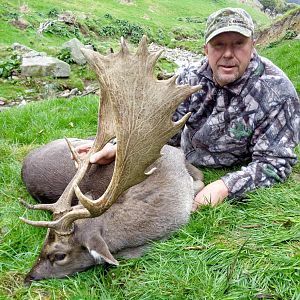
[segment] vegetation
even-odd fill
[[[202,53],[203,35],[207,15],[220,7],[231,6],[241,6],[236,0],[222,1],[197,1],[187,0],[184,4],[179,1],[136,1],[132,4],[125,4],[118,0],[96,1],[87,5],[85,0],[76,1],[76,5],[71,3],[62,3],[58,0],[44,1],[29,0],[21,4],[16,0],[3,0],[0,4],[0,60],[7,61],[9,57],[15,54],[11,48],[13,43],[17,42],[37,51],[42,51],[71,63],[69,53],[61,48],[63,43],[75,37],[79,39],[83,44],[90,44],[101,53],[106,53],[111,49],[116,49],[119,44],[120,36],[124,36],[135,47],[141,36],[146,33],[150,41],[172,48],[177,47],[190,50],[198,53]],[[43,87],[37,79],[31,79],[32,86],[24,86],[21,79],[11,78],[12,73],[9,72],[7,80],[2,80],[0,74],[0,83],[4,86],[0,90],[0,97],[4,97],[7,103],[24,100],[33,101],[42,98],[44,93],[42,88],[36,89],[36,87]],[[51,86],[54,82],[58,90],[64,90],[66,85],[71,89],[77,87],[81,91],[91,81],[81,73],[90,73],[71,65],[72,71],[72,76],[65,85],[65,80],[54,80],[50,78],[43,78],[44,85]],[[270,20],[261,12],[246,4],[242,4],[253,16],[259,26],[270,24]],[[165,60],[162,65],[160,61],[157,68],[162,71],[166,66]],[[166,67],[174,73],[175,66],[171,64]],[[44,26],[41,34],[37,33],[42,23]],[[30,95],[25,91],[31,90]]]
[[[4,78],[8,78],[11,77],[14,72],[19,72],[19,68],[21,64],[21,60],[20,56],[14,55],[5,60],[6,61],[0,61],[0,77]]]
[[[278,42],[273,43],[261,49],[259,49],[259,53],[264,56],[268,57],[271,61],[275,62],[281,69],[285,71],[288,76],[292,81],[299,95],[300,95],[300,72],[299,57],[295,54],[300,52],[300,44],[299,40],[291,40],[288,35],[287,39],[282,40]]]
[[[30,150],[55,139],[63,137],[88,137],[96,132],[98,96],[87,96],[70,99],[56,99],[32,103],[0,112],[0,299],[192,299],[218,299],[222,300],[253,299],[299,300],[300,290],[300,234],[300,164],[296,165],[290,178],[283,184],[249,193],[241,202],[227,202],[216,208],[204,208],[193,214],[189,223],[166,241],[153,244],[152,250],[141,259],[120,260],[120,267],[105,269],[100,266],[66,279],[35,282],[29,287],[23,285],[23,279],[37,257],[46,231],[26,225],[18,220],[19,215],[34,219],[43,219],[51,217],[44,212],[28,211],[17,202],[21,198],[34,204],[21,181],[20,172],[23,158]],[[61,52],[60,44],[77,35],[82,41],[90,40],[99,51],[104,53],[111,47],[115,48],[122,28],[128,32],[128,38],[133,38],[131,47],[135,47],[133,28],[138,34],[142,30],[150,34],[152,40],[163,45],[181,47],[199,51],[205,19],[212,11],[225,6],[241,6],[233,1],[135,1],[130,6],[113,0],[93,1],[87,6],[86,1],[62,2],[57,0],[43,1],[28,0],[21,11],[18,1],[3,1],[0,5],[0,61],[7,62],[12,55],[11,44],[17,41],[37,50],[60,56],[66,60],[70,58],[69,53]],[[95,80],[95,75],[88,68],[72,64],[72,77],[67,80],[49,78],[37,79],[26,78],[15,79],[9,75],[8,79],[0,79],[0,97],[23,97],[34,89],[44,100],[47,96],[48,85],[52,84],[58,89],[76,86],[82,90],[85,80]],[[287,39],[257,50],[282,68],[291,79],[300,93],[299,60],[300,41]],[[35,35],[40,22],[55,18],[62,12],[75,12],[79,22],[69,26],[61,22],[39,36]],[[204,168],[205,182],[209,183],[232,169],[214,170]],[[260,25],[270,23],[269,19],[251,7],[250,13]],[[25,17],[29,24],[25,31],[14,26],[11,22]],[[163,60],[159,67],[170,72],[176,67]]]
[[[297,7],[298,6],[293,3],[290,3],[285,0],[260,0],[259,2],[263,5],[263,9],[265,10],[269,10],[271,12],[280,13],[284,13],[293,8]],[[292,2],[291,0],[290,2]]]
[[[45,231],[25,225],[18,221],[19,215],[35,219],[42,219],[48,216],[43,212],[26,211],[17,201],[21,198],[33,203],[20,179],[20,170],[22,159],[29,150],[54,139],[66,136],[86,137],[94,134],[97,122],[97,98],[92,96],[65,101],[60,99],[29,104],[21,108],[15,108],[1,113],[0,166],[0,209],[1,213],[0,226],[1,230],[0,257],[0,299],[165,299],[298,299],[300,274],[299,263],[300,258],[299,235],[300,218],[299,203],[300,188],[299,181],[300,169],[296,167],[292,177],[284,184],[249,193],[242,203],[228,202],[214,209],[206,208],[194,213],[188,225],[184,227],[169,240],[161,243],[154,243],[151,251],[142,258],[134,260],[121,260],[118,268],[103,269],[101,266],[66,279],[45,281],[33,283],[30,288],[21,284],[25,274],[33,263],[41,246]],[[206,184],[230,170],[217,170],[206,169],[205,172]]]
[[[282,10],[286,4],[286,1],[282,0],[260,0],[260,3],[263,5],[264,9],[276,10],[277,11],[282,11]]]

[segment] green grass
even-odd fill
[[[60,137],[85,137],[95,134],[97,119],[97,108],[98,102],[96,97],[83,97],[70,100],[58,99],[29,104],[25,107],[11,109],[0,114],[1,127],[0,140],[0,213],[0,299],[165,299],[299,299],[300,264],[300,183],[291,177],[286,183],[266,189],[260,189],[247,195],[247,201],[239,203],[225,203],[216,208],[205,208],[193,214],[189,223],[165,242],[154,244],[151,251],[142,258],[133,260],[122,260],[119,267],[105,270],[100,266],[66,279],[58,280],[50,280],[33,283],[31,287],[24,287],[22,280],[37,256],[42,243],[45,230],[25,225],[18,220],[19,216],[26,215],[36,220],[48,217],[44,212],[27,212],[18,202],[19,197],[31,201],[21,181],[20,170],[23,157],[34,147]],[[207,182],[214,180],[231,169],[216,171],[205,168],[204,173]]]
[[[151,41],[173,48],[178,47],[202,54],[203,36],[206,19],[208,15],[217,9],[227,6],[237,6],[246,8],[253,17],[258,27],[270,24],[270,20],[266,15],[249,5],[238,2],[234,0],[194,1],[136,1],[131,5],[122,4],[120,0],[92,1],[87,5],[85,0],[62,2],[57,0],[45,1],[30,0],[25,2],[3,0],[0,4],[0,60],[5,61],[12,52],[8,50],[16,41],[37,51],[42,51],[52,56],[58,56],[63,43],[75,37],[79,39],[85,44],[90,43],[101,53],[107,53],[110,48],[118,48],[120,36],[124,35],[131,43],[136,43],[142,34],[146,34]],[[29,99],[43,97],[43,85],[38,79],[33,79],[30,86],[25,88],[22,80],[12,81],[3,81],[0,77],[0,97],[5,98],[7,102],[20,101],[20,97],[26,95]],[[71,88],[77,88],[82,91],[89,72],[87,69],[80,71],[75,65],[71,65],[71,78],[65,81],[65,85],[58,81],[58,89]],[[54,14],[71,12],[76,16],[76,22],[73,26],[55,22],[54,27],[49,27],[49,31],[42,34],[36,34],[40,24],[58,17]],[[25,30],[16,27],[11,23],[19,19],[27,21],[29,26]],[[109,36],[104,36],[102,32],[110,31],[106,28],[122,31]],[[172,64],[161,63],[161,69],[174,71]],[[43,78],[48,84],[56,84],[55,80],[51,78]],[[125,33],[133,27],[134,33],[127,35]],[[27,96],[25,90],[33,90],[32,94]]]
[[[298,94],[300,94],[300,58],[298,54],[300,53],[300,40],[284,40],[277,43],[274,43],[264,48],[259,50],[259,53],[264,56],[268,57],[271,61],[275,62],[277,66],[284,70],[293,83],[296,89]]]
[[[161,42],[176,46],[184,46],[185,42],[181,39],[178,43],[175,39],[174,31],[188,32],[189,39],[193,40],[195,50],[201,51],[203,40],[202,34],[205,26],[205,21],[208,15],[217,9],[228,6],[239,7],[246,8],[253,17],[259,27],[263,25],[270,24],[270,20],[261,12],[251,6],[232,0],[225,1],[221,0],[215,1],[194,1],[190,0],[184,1],[148,1],[135,0],[133,5],[125,5],[116,0],[98,1],[94,1],[86,5],[86,1],[82,0],[74,2],[68,1],[62,3],[56,0],[44,1],[29,0],[23,3],[29,8],[27,12],[20,12],[21,2],[16,0],[10,1],[4,0],[0,7],[3,12],[0,24],[0,44],[11,44],[17,40],[22,43],[28,46],[35,46],[39,50],[48,50],[46,47],[55,45],[58,46],[68,38],[57,35],[47,35],[37,36],[36,31],[40,23],[50,19],[49,12],[55,10],[59,12],[72,11],[77,17],[77,22],[87,25],[93,23],[98,31],[108,21],[102,16],[109,14],[114,18],[124,20],[128,20],[130,23],[139,25],[153,34],[155,39],[161,40],[158,36],[160,31],[164,33]],[[11,21],[17,18],[22,18],[28,21],[31,25],[26,31],[26,36],[22,31],[17,29],[11,25]],[[103,38],[97,42],[103,43],[107,38]],[[94,35],[94,43],[98,38]]]

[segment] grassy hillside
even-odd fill
[[[69,11],[76,16],[75,31],[80,28],[84,39],[84,30],[94,30],[94,43],[111,42],[109,36],[101,35],[100,31],[107,25],[114,25],[109,20],[108,16],[121,20],[126,20],[131,24],[139,26],[154,39],[170,46],[178,46],[187,44],[191,45],[191,42],[185,41],[184,36],[189,40],[195,42],[199,45],[198,40],[203,41],[202,36],[206,17],[211,13],[217,9],[228,6],[237,7],[237,6],[246,8],[253,17],[259,27],[267,24],[271,21],[261,12],[249,5],[242,4],[236,1],[194,1],[190,0],[184,1],[132,1],[132,4],[127,4],[122,1],[115,0],[97,1],[87,2],[83,0],[75,1],[66,1],[62,2],[57,0],[45,1],[30,0],[25,2],[23,6],[16,0],[10,1],[4,0],[0,6],[2,12],[1,17],[1,22],[4,27],[0,32],[0,43],[8,45],[16,41],[23,42],[28,46],[35,46],[40,50],[47,50],[47,47],[53,45],[59,46],[60,43],[67,39],[64,35],[63,29],[56,34],[52,34],[37,38],[36,31],[40,23],[50,19],[55,19],[58,13]],[[15,29],[11,24],[14,20],[19,18],[27,20],[31,25],[25,31]],[[55,40],[52,35],[57,36]]]
[[[275,44],[271,44],[263,48],[259,49],[259,53],[264,56],[267,57],[279,66],[288,76],[293,83],[297,91],[298,95],[300,95],[300,58],[298,54],[300,53],[300,40],[283,40]]]
[[[134,47],[140,39],[145,33],[151,41],[173,48],[178,47],[202,53],[203,35],[206,18],[212,12],[219,8],[227,6],[241,6],[247,8],[259,26],[270,24],[270,20],[262,13],[250,5],[243,5],[236,1],[134,1],[131,5],[117,0],[95,1],[89,1],[88,6],[86,1],[40,1],[32,0],[24,2],[3,0],[0,4],[0,71],[1,69],[1,60],[5,66],[9,64],[10,59],[15,64],[20,64],[10,48],[14,42],[18,42],[38,51],[44,51],[48,54],[61,58],[61,47],[63,43],[75,37],[85,44],[92,44],[100,53],[107,53],[110,48],[114,49],[118,47],[120,37],[124,36]],[[8,103],[15,101],[19,102],[24,98],[34,100],[42,97],[48,92],[44,90],[44,85],[54,85],[59,90],[77,88],[82,91],[87,81],[95,79],[85,67],[72,65],[72,72],[70,80],[55,80],[51,78],[36,79],[30,80],[24,78],[9,80],[0,80],[2,87],[0,91],[0,97],[4,97]],[[60,21],[54,23],[41,34],[37,33],[40,25],[48,21],[57,21],[60,17],[67,18],[68,23]],[[174,71],[174,66],[166,66]]]
[[[84,137],[92,135],[96,132],[98,96],[88,96],[69,99],[56,99],[27,104],[0,113],[0,299],[101,299],[105,300],[126,299],[171,299],[178,300],[193,299],[240,300],[253,299],[300,300],[300,247],[299,243],[300,221],[300,164],[296,166],[291,177],[283,184],[249,193],[243,202],[227,202],[216,208],[204,208],[193,214],[189,223],[165,242],[153,244],[151,251],[140,259],[120,260],[120,266],[106,270],[100,266],[66,279],[35,282],[29,287],[23,285],[23,280],[39,253],[45,234],[45,230],[25,225],[17,218],[21,216],[37,220],[51,217],[47,213],[27,210],[17,202],[21,198],[34,204],[21,181],[20,172],[23,158],[30,150],[57,138],[67,137]],[[120,24],[131,25],[138,33],[149,30],[152,41],[171,47],[181,47],[200,52],[205,18],[213,11],[224,6],[241,6],[235,1],[136,1],[130,5],[111,0],[101,1],[45,1],[27,0],[25,8],[16,0],[0,2],[0,61],[13,53],[8,48],[13,42],[20,42],[32,48],[56,55],[62,42],[76,36],[83,41],[91,40],[100,52],[106,52],[111,46],[115,47],[119,38],[116,34],[112,36],[103,36],[98,33],[101,27],[119,29]],[[83,87],[83,79],[95,80],[94,74],[86,68],[72,65],[72,77],[68,80],[45,78],[41,80],[25,79],[0,81],[0,96],[10,99],[24,95],[27,89],[42,89],[44,81],[58,85]],[[299,92],[299,40],[284,40],[277,43],[259,48],[259,52],[274,61],[288,74]],[[57,12],[73,11],[77,18],[75,24],[56,28],[40,36],[35,33],[41,22],[57,18]],[[209,183],[232,169],[219,170],[204,169],[205,182]],[[267,25],[270,21],[266,16],[252,8],[246,7],[259,25]],[[15,27],[11,22],[25,18],[31,25],[22,30]],[[132,48],[135,44],[134,35],[128,35],[129,40],[133,36]]]

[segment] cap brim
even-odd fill
[[[226,26],[228,27],[224,27],[220,28],[213,32],[206,38],[205,43],[207,44],[211,39],[220,34],[226,32],[236,32],[241,34],[246,37],[250,37],[252,35],[252,31],[246,28],[245,28],[238,26]]]

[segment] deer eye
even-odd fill
[[[56,253],[54,256],[55,261],[61,261],[65,259],[66,255],[67,254],[61,253]]]

